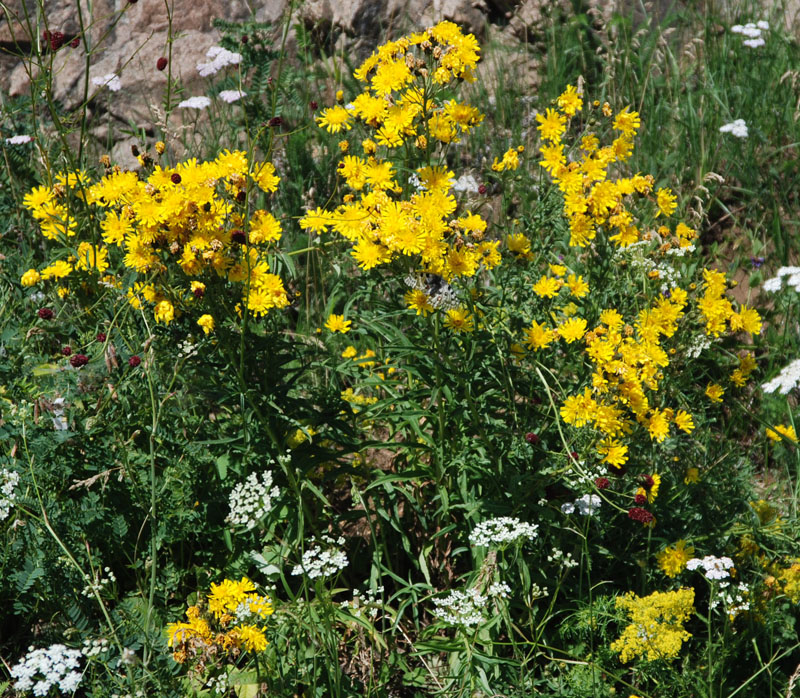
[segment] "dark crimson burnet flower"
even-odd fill
[[[283,119],[279,116],[275,116],[270,119],[267,123],[268,127],[272,128],[277,127],[283,124]]]
[[[309,105],[311,110],[317,110],[318,106],[318,103],[315,101],[310,101]]]
[[[63,355],[68,357],[72,354],[72,350],[71,346],[67,345],[62,348],[62,353]]]
[[[236,229],[231,232],[231,241],[240,244],[246,244],[247,238],[245,232],[239,229]]]
[[[641,494],[636,494],[634,500],[635,504],[639,505],[643,505],[647,503],[647,498],[645,495]]]
[[[39,318],[45,320],[51,320],[54,316],[54,312],[49,308],[40,308],[37,313]]]
[[[135,368],[139,366],[141,363],[141,359],[138,355],[134,355],[129,358],[128,363],[131,368]]]
[[[51,32],[49,30],[45,30],[42,35],[43,40],[49,44],[51,50],[56,51],[65,43],[65,35],[61,32],[57,31]]]
[[[540,442],[540,438],[537,434],[532,432],[528,432],[525,436],[525,440],[532,445],[536,445]]]
[[[485,184],[481,184],[478,188],[478,193],[482,196],[486,194],[488,190]]]
[[[604,489],[608,488],[610,484],[610,480],[605,477],[599,477],[595,479],[595,484],[598,489]]]
[[[75,368],[79,368],[88,364],[89,360],[87,356],[82,354],[76,354],[71,356],[69,360],[70,364]]]
[[[578,454],[576,451],[572,451],[571,453],[570,451],[570,457],[573,459],[571,460],[577,461],[578,459]]]
[[[635,521],[645,524],[651,523],[654,519],[653,513],[639,507],[633,507],[628,510],[628,514],[629,518]]]
[[[96,336],[96,341],[101,343],[105,343],[107,336],[104,332],[98,332]]]
[[[80,44],[80,38],[78,37],[74,37],[69,43],[70,47],[74,49],[78,48]]]
[[[156,66],[157,70],[162,71],[167,67],[168,63],[167,58],[163,56],[157,59]]]

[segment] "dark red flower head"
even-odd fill
[[[636,505],[643,505],[647,503],[647,498],[645,495],[641,494],[636,494],[634,500]]]
[[[195,298],[199,299],[203,298],[205,293],[205,289],[201,287],[198,287],[193,290],[193,294]]]
[[[478,193],[482,196],[486,194],[488,190],[485,184],[481,184],[478,189]]]
[[[532,432],[528,432],[525,436],[525,440],[532,445],[536,445],[540,442],[540,438],[537,434]]]
[[[595,479],[595,484],[598,489],[604,489],[608,488],[610,484],[610,480],[605,477],[599,477]]]
[[[575,451],[570,452],[570,454],[571,460],[577,461],[579,456],[579,454]]]
[[[76,36],[69,43],[70,47],[74,49],[78,48],[80,44],[80,38]]]
[[[96,341],[100,343],[105,343],[107,336],[104,332],[98,332],[96,336]]]
[[[75,368],[79,368],[88,364],[89,360],[87,356],[82,354],[76,354],[71,356],[69,360],[71,365]]]
[[[65,36],[62,32],[57,31],[49,33],[49,42],[51,50],[55,51],[59,49],[65,42]]]
[[[62,354],[65,356],[69,356],[72,354],[72,350],[71,346],[67,345],[62,348]]]
[[[310,109],[313,111],[317,110],[318,106],[318,104],[317,102],[312,100],[309,104]]]
[[[54,317],[54,313],[52,309],[48,308],[40,308],[37,313],[39,318],[43,320],[50,320]]]
[[[158,58],[156,63],[156,67],[158,71],[162,71],[167,67],[168,63],[168,61],[166,57],[162,56]]]
[[[271,128],[277,127],[283,124],[283,120],[280,116],[276,116],[274,117],[273,117],[268,121],[267,126]]]
[[[655,519],[652,513],[646,510],[639,507],[634,507],[628,510],[628,515],[630,519],[637,521],[643,524],[647,524],[651,523]]]
[[[134,355],[129,358],[128,363],[131,368],[135,368],[139,366],[141,363],[141,359],[138,355]]]
[[[239,229],[236,229],[231,232],[231,238],[232,242],[240,244],[245,244],[247,240],[247,236],[246,236],[245,232]]]
[[[650,475],[642,475],[642,487],[647,490],[651,489],[654,484],[654,478]]]

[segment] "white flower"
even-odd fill
[[[108,87],[109,90],[116,92],[120,90],[122,86],[120,78],[114,73],[110,73],[103,76],[92,78],[92,84],[99,87]]]
[[[767,382],[762,385],[762,389],[767,393],[773,393],[777,391],[782,394],[787,394],[793,389],[800,386],[800,359],[796,359],[782,369],[776,377]]]
[[[30,135],[16,135],[5,139],[6,144],[16,145],[25,144],[31,142],[33,139]]]
[[[525,539],[534,539],[537,535],[537,525],[521,522],[518,518],[506,517],[500,517],[479,523],[473,530],[469,537],[471,543],[476,546],[482,546],[499,545],[516,542]]]
[[[561,505],[561,510],[563,513],[568,515],[574,513],[575,509],[575,505],[571,502],[567,502]]]
[[[182,101],[178,104],[178,108],[189,108],[202,110],[210,106],[211,102],[210,98],[203,96],[194,96]]]
[[[471,194],[475,194],[479,192],[479,185],[473,175],[469,174],[463,174],[456,180],[452,184],[453,191],[458,192],[466,192]]]
[[[218,97],[227,103],[233,103],[239,100],[247,95],[247,93],[243,91],[239,90],[222,90],[218,95]]]
[[[220,70],[230,65],[236,65],[240,63],[242,59],[241,54],[229,51],[219,46],[213,46],[206,52],[206,57],[212,59],[208,62],[197,64],[197,69],[200,76],[205,77],[216,74]]]
[[[758,48],[765,45],[766,41],[760,37],[759,38],[749,39],[743,41],[743,45],[752,48]]]
[[[292,575],[296,576],[304,574],[310,579],[327,577],[337,573],[348,565],[348,559],[344,551],[331,547],[324,549],[320,547],[312,547],[303,554],[301,563],[293,568]],[[322,539],[330,545],[344,546],[345,538],[340,537],[335,541],[326,535]]]
[[[765,31],[769,30],[769,24],[766,20],[761,20],[756,23],[756,26],[760,29]]]
[[[496,582],[491,584],[484,595],[474,588],[470,588],[463,591],[459,590],[451,590],[446,597],[433,600],[435,607],[431,614],[449,624],[463,626],[469,628],[483,623],[486,619],[482,610],[487,607],[490,598],[507,598],[511,591],[510,587],[505,582]]]
[[[280,494],[277,486],[273,486],[273,480],[271,471],[263,471],[259,482],[259,473],[253,473],[247,477],[245,481],[235,486],[229,496],[229,506],[230,512],[225,520],[235,526],[239,525],[243,526],[248,530],[255,528],[272,508],[272,500]]]
[[[17,494],[16,490],[19,480],[19,476],[17,472],[3,468],[0,472],[0,521],[5,520],[9,515],[10,511],[14,504]]]
[[[741,138],[748,138],[748,129],[744,119],[737,119],[730,123],[724,125],[718,130],[722,133],[730,133],[735,136]]]
[[[712,555],[708,555],[701,559],[697,558],[690,559],[687,563],[687,569],[692,570],[703,568],[705,577],[710,580],[720,580],[730,576],[729,570],[735,565],[730,557],[723,557],[719,558]]]
[[[575,505],[581,515],[590,516],[594,514],[601,507],[601,498],[595,494],[587,494],[575,500]]]
[[[761,36],[761,28],[753,23],[748,23],[744,25],[734,25],[731,29],[731,33],[738,33],[751,38],[756,38]]]
[[[11,668],[10,673],[11,677],[16,680],[13,688],[23,692],[32,691],[34,695],[45,697],[53,685],[58,684],[59,690],[67,694],[73,694],[81,681],[82,675],[78,670],[82,654],[80,650],[69,649],[62,644],[54,644],[45,649],[36,649],[30,648],[28,653],[18,664]]]

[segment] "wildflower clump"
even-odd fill
[[[200,162],[193,158],[174,167],[144,167],[141,175],[114,167],[95,183],[83,172],[55,176],[55,185],[34,188],[24,199],[24,204],[38,222],[44,238],[62,243],[67,256],[56,259],[42,269],[29,269],[22,277],[22,285],[30,286],[46,281],[70,279],[77,287],[90,279],[122,292],[134,308],[151,307],[155,322],[168,325],[185,312],[197,313],[197,320],[206,335],[214,329],[214,314],[196,311],[219,309],[213,301],[224,296],[226,287],[239,287],[240,304],[255,317],[262,317],[271,310],[289,305],[282,279],[270,271],[270,257],[282,235],[281,222],[268,210],[250,206],[260,189],[266,196],[276,191],[279,179],[271,162],[251,162],[243,151],[223,151],[214,161]],[[145,166],[151,162],[140,155]]]
[[[242,651],[261,652],[267,647],[264,620],[275,611],[271,599],[256,593],[255,585],[245,577],[238,581],[227,579],[218,584],[213,583],[204,604],[190,605],[186,612],[187,620],[167,625],[168,646],[173,648],[173,659],[180,664],[192,659],[202,662],[212,656],[221,655],[236,658]]]
[[[331,229],[352,243],[351,254],[361,268],[367,270],[399,261],[408,269],[436,275],[446,281],[475,276],[481,268],[490,269],[500,264],[499,241],[483,240],[488,222],[469,210],[457,215],[458,203],[454,194],[455,176],[446,164],[445,151],[481,123],[483,116],[474,106],[448,98],[460,81],[474,81],[473,71],[481,51],[473,34],[464,35],[455,23],[444,21],[424,31],[384,44],[355,71],[354,75],[366,88],[346,106],[336,105],[323,110],[317,120],[319,125],[335,135],[359,127],[365,136],[357,145],[344,147],[337,171],[349,191],[338,208],[310,210],[300,221],[301,228],[320,234]],[[431,290],[419,285],[406,295],[406,303],[419,314],[426,315],[434,310]],[[441,308],[448,312],[449,325],[454,331],[469,332],[473,327],[471,318],[452,306]]]
[[[645,658],[649,661],[661,659],[672,659],[677,657],[683,643],[692,635],[682,627],[694,612],[694,589],[683,588],[677,591],[655,592],[645,597],[639,597],[631,592],[616,599],[616,607],[625,611],[632,621],[623,631],[620,637],[611,644],[610,649],[619,654],[622,663],[638,657]]]
[[[656,557],[659,567],[666,576],[671,577],[675,577],[684,569],[694,553],[694,547],[687,544],[685,540],[679,540],[673,544],[668,546],[658,553]]]

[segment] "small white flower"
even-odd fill
[[[272,508],[273,501],[279,494],[278,486],[273,486],[273,480],[271,471],[264,471],[259,479],[259,473],[253,473],[248,476],[245,481],[236,485],[229,495],[229,513],[226,521],[235,526],[243,526],[248,530],[254,529]]]
[[[769,30],[769,24],[766,20],[761,20],[756,23],[756,26],[760,29],[765,31]]]
[[[765,45],[766,41],[760,37],[759,38],[749,39],[743,41],[743,45],[752,48],[758,48]]]
[[[92,78],[92,84],[99,87],[108,87],[109,91],[115,92],[119,91],[122,86],[120,78],[114,73],[110,73],[103,76]]]
[[[318,546],[309,549],[303,554],[301,563],[293,568],[292,575],[296,576],[305,574],[309,579],[322,578],[333,575],[346,567],[349,563],[346,553],[333,547],[323,548]],[[335,541],[327,536],[323,536],[323,540],[331,546],[335,545],[343,546],[345,542],[344,538],[340,537]]]
[[[800,386],[800,359],[796,359],[782,369],[778,375],[774,378],[762,385],[762,390],[767,393],[773,393],[777,391],[781,394],[785,395],[795,388]]]
[[[575,509],[575,505],[571,502],[567,502],[561,505],[561,510],[563,513],[568,515],[574,513]]]
[[[182,101],[178,104],[178,108],[188,108],[202,110],[210,106],[211,102],[210,98],[203,96],[194,96]]]
[[[11,509],[14,505],[17,494],[16,489],[19,482],[19,476],[17,472],[3,468],[0,472],[0,521],[5,520],[9,515]]]
[[[16,135],[5,139],[5,143],[12,145],[19,145],[29,143],[34,139],[31,136],[22,134],[20,135]]]
[[[735,136],[741,138],[748,138],[748,127],[743,119],[737,119],[730,123],[724,125],[718,130],[722,133],[730,133]]]
[[[601,498],[595,494],[587,494],[576,500],[574,503],[581,515],[590,516],[594,514],[601,507]]]
[[[218,97],[227,103],[233,103],[239,100],[247,95],[247,93],[243,91],[239,90],[222,90],[218,95]]]
[[[729,570],[735,565],[730,557],[717,557],[712,555],[708,555],[701,559],[697,558],[690,559],[687,563],[687,569],[692,570],[696,570],[702,567],[704,571],[704,576],[710,580],[721,580],[730,576]]]

